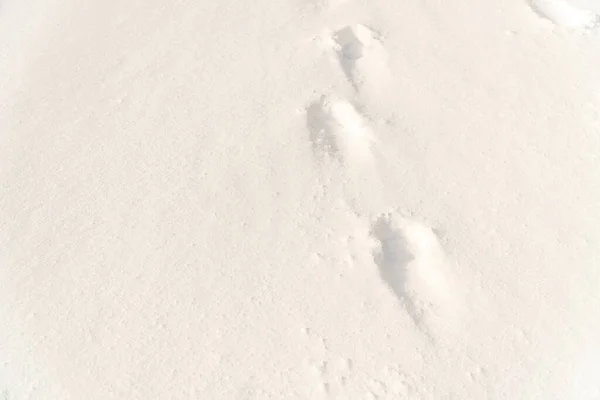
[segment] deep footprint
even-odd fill
[[[389,74],[387,59],[388,57],[381,40],[378,34],[364,25],[358,24],[347,26],[334,33],[333,38],[338,59],[342,69],[347,78],[357,92],[366,91],[375,92],[383,90],[389,80]]]
[[[322,96],[319,100],[310,105],[307,109],[307,124],[314,153],[320,160],[331,156],[343,163],[357,163],[370,161],[371,155],[371,148],[374,141],[374,136],[365,119],[348,101],[332,96]]]
[[[452,322],[453,317],[458,309],[454,288],[451,269],[444,251],[432,229],[425,224],[393,214],[384,214],[377,219],[372,229],[372,235],[377,241],[379,245],[373,254],[381,277],[402,304],[415,324],[427,332],[437,325],[447,325]]]

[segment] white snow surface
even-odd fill
[[[0,5],[0,400],[222,399],[413,399],[600,400],[600,24],[600,5],[594,0],[280,0],[129,0],[1,0]]]

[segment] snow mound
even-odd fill
[[[557,26],[573,29],[592,29],[600,26],[600,16],[593,12],[579,8],[571,3],[567,0],[530,0],[530,7],[540,16],[550,21]]]

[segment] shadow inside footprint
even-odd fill
[[[334,38],[339,47],[337,54],[342,69],[348,81],[357,89],[358,83],[356,81],[355,70],[356,62],[364,56],[364,45],[358,35],[356,27],[348,26],[335,33]],[[368,28],[361,26],[358,27],[362,29],[368,29]]]
[[[334,134],[330,125],[330,117],[323,107],[323,100],[319,100],[310,105],[307,109],[306,116],[306,122],[309,132],[312,149],[314,154],[321,160],[328,155],[335,155],[339,151]]]
[[[403,305],[415,323],[419,325],[422,318],[422,310],[416,305],[408,292],[407,285],[409,277],[408,272],[409,264],[416,258],[409,249],[408,244],[402,233],[398,229],[393,226],[393,223],[389,216],[385,215],[379,218],[374,225],[372,231],[373,235],[380,243],[380,248],[374,255],[375,262],[378,267],[380,276]]]

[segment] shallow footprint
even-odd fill
[[[449,327],[454,325],[460,308],[451,267],[446,255],[433,230],[428,226],[418,221],[401,217],[395,214],[383,214],[377,219],[372,228],[372,236],[376,239],[378,246],[373,253],[381,278],[389,287],[404,307],[416,325],[428,333],[438,327]]]
[[[352,104],[345,100],[332,96],[322,96],[319,100],[310,105],[307,109],[307,124],[313,149],[317,158],[321,159],[331,156],[336,158],[343,163],[360,163],[369,162],[372,156],[371,149],[374,142],[374,136],[364,117],[360,114]]]
[[[548,20],[558,26],[571,29],[592,29],[600,26],[600,16],[590,11],[584,10],[577,7],[566,0],[529,0],[530,6],[534,12],[543,18]]]

